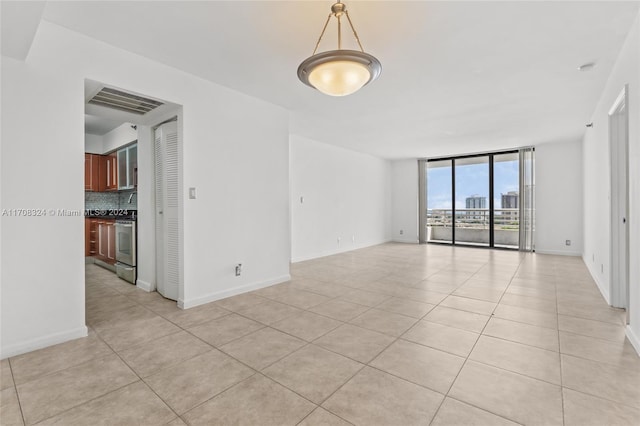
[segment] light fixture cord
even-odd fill
[[[338,50],[341,50],[342,42],[341,20],[341,15],[337,15],[338,25]]]
[[[348,12],[346,9],[344,12],[347,17],[349,24],[353,32],[355,38],[359,46],[361,51],[364,53],[364,50],[359,38],[359,37],[353,25]]]
[[[315,55],[321,42],[323,36],[329,23],[330,19],[333,14],[334,13],[330,13],[325,23],[318,40],[316,44],[315,48],[312,54],[312,56]]]
[[[341,50],[342,48],[342,40],[341,19],[341,15],[336,14],[332,12],[328,16],[317,42],[313,51],[312,56],[316,54],[323,37],[325,33],[330,20],[332,16],[336,16],[338,23],[338,49]],[[348,12],[346,9],[343,12],[347,17],[348,22],[351,28],[355,38],[361,51],[364,53],[364,50],[358,35],[354,27]]]

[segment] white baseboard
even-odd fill
[[[15,356],[57,344],[88,336],[88,330],[86,326],[83,326],[76,329],[63,332],[56,333],[22,342],[6,346],[0,348],[0,359],[4,359],[10,357]]]
[[[178,307],[182,309],[187,309],[204,304],[229,297],[266,287],[291,280],[291,275],[287,274],[269,280],[252,283],[230,289],[209,294],[201,297],[188,300],[178,300]]]
[[[398,243],[417,244],[419,243],[418,239],[400,238],[394,238],[393,237],[392,242]]]
[[[561,251],[557,250],[545,250],[543,249],[541,250],[537,248],[535,250],[536,255],[537,254],[554,255],[569,256],[582,257],[582,253],[580,252]]]
[[[150,292],[155,291],[155,285],[140,279],[136,279],[136,286],[141,289],[147,292]]]
[[[592,270],[591,266],[583,256],[583,261],[587,267],[588,271],[595,282],[598,289],[602,295],[608,305],[611,305],[610,298],[610,294],[608,286],[601,282],[600,276]]]
[[[634,348],[639,357],[640,355],[640,340],[633,330],[630,325],[626,325],[625,333],[631,344]]]
[[[369,243],[340,249],[322,251],[314,254],[295,257],[292,257],[291,262],[294,263],[310,260],[347,252],[360,249],[374,246],[387,243],[393,241],[388,239],[378,242]]]

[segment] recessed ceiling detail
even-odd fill
[[[91,104],[98,105],[117,110],[143,115],[164,104],[158,101],[107,87],[104,87],[94,96],[88,101]]]

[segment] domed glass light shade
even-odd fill
[[[332,13],[328,17],[315,49],[313,55],[302,62],[298,68],[298,76],[301,81],[325,94],[332,96],[343,96],[350,95],[378,77],[381,71],[381,64],[376,58],[363,50],[359,39],[343,3],[335,3],[331,9]],[[332,16],[338,19],[338,50],[329,51],[316,54],[318,46]],[[346,16],[359,46],[361,51],[341,49],[341,19],[342,15]]]

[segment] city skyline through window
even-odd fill
[[[446,243],[479,245],[483,246],[517,248],[519,243],[520,164],[518,152],[504,152],[427,161],[425,173],[426,181],[426,241]]]
[[[451,167],[430,167],[428,171],[427,180],[428,189],[427,194],[427,209],[452,209],[451,194]],[[479,171],[470,168],[457,168],[456,173],[456,194],[455,205],[456,209],[466,209],[466,198],[478,195],[486,198],[488,208],[489,189]],[[506,161],[495,161],[494,166],[494,207],[502,208],[501,195],[519,191],[519,168],[517,154],[514,159]],[[458,192],[458,187],[465,189]]]

